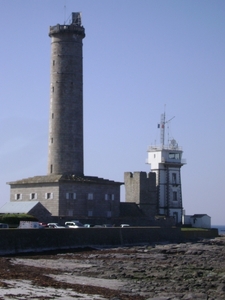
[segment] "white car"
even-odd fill
[[[127,224],[121,224],[120,227],[129,227],[131,225]]]
[[[57,223],[48,223],[47,226],[47,228],[66,228],[63,226],[61,226]]]
[[[84,226],[80,221],[74,220],[76,221],[73,220],[71,221],[65,222],[65,226],[69,228],[77,228],[84,227]]]

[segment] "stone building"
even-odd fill
[[[157,213],[157,209],[156,186],[156,178],[155,173],[151,173],[146,174],[146,172],[125,172],[124,175],[125,191],[126,197],[125,199],[126,203],[135,203],[140,209],[146,217],[150,218],[154,218]]]
[[[96,177],[87,176],[65,175],[59,175],[37,176],[16,181],[10,183],[11,186],[10,201],[39,201],[47,210],[51,212],[52,216],[57,216],[61,218],[71,219],[101,218],[105,219],[119,216],[120,192],[120,184],[116,182]]]
[[[82,51],[83,45],[82,41],[85,36],[85,30],[81,23],[81,17],[80,13],[72,13],[72,18],[69,25],[61,25],[51,26],[49,33],[51,40],[51,72],[50,95],[49,131],[48,150],[48,173],[44,176],[38,176],[10,182],[10,201],[39,201],[53,216],[67,219],[104,218],[115,218],[119,216],[120,193],[120,185],[123,183],[96,177],[84,175],[83,142],[83,66],[82,62],[83,58]]]

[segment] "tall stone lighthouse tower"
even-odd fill
[[[72,13],[72,22],[68,25],[61,25],[51,26],[49,34],[51,38],[51,70],[50,105],[49,128],[48,175],[53,174],[70,174],[83,175],[83,88],[82,45],[82,40],[85,36],[85,31],[81,23],[81,17],[80,13]]]
[[[84,222],[90,222],[86,220],[91,218],[91,223],[102,221],[104,223],[109,223],[110,218],[118,218],[120,211],[120,187],[123,183],[97,177],[84,175],[83,140],[83,68],[82,41],[85,36],[85,31],[81,23],[81,14],[76,11],[73,15],[69,24],[50,26],[49,35],[51,39],[51,72],[49,130],[48,153],[48,170],[47,175],[41,176],[36,176],[10,182],[10,201],[25,206],[36,205],[40,208],[41,205],[48,210],[48,214],[54,217],[53,221],[60,221],[72,219],[78,219]],[[43,220],[43,215],[37,217]]]

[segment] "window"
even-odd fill
[[[172,159],[180,159],[180,157],[179,153],[169,153],[169,158]]]
[[[37,198],[37,193],[31,193],[30,196],[30,200],[38,199]]]
[[[178,221],[178,213],[177,212],[173,212],[173,217],[175,221],[176,224]]]
[[[45,193],[45,199],[53,199],[53,193]]]
[[[93,211],[88,211],[88,217],[92,217],[93,215]]]
[[[112,216],[112,212],[111,211],[107,211],[107,216],[108,218]]]
[[[172,183],[175,184],[176,184],[176,173],[172,173]]]
[[[76,193],[68,192],[66,194],[66,199],[74,199],[75,201],[76,197]]]
[[[51,163],[50,169],[50,173],[53,173],[53,165]]]
[[[177,192],[175,191],[173,191],[173,201],[177,201]]]
[[[53,67],[55,64],[55,60],[53,60]]]
[[[68,209],[67,213],[68,211],[68,216],[72,217],[73,215],[73,210],[72,209]]]
[[[15,194],[15,200],[22,200],[22,194],[18,193],[19,194]]]
[[[114,194],[105,194],[105,200],[114,200]]]
[[[51,143],[53,143],[53,138],[51,138]]]
[[[93,200],[93,193],[88,193],[88,200]]]
[[[52,119],[54,119],[54,113],[52,113]]]

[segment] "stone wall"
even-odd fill
[[[195,240],[201,238],[212,238],[216,236],[218,236],[218,229],[213,228],[209,230],[188,230],[182,231],[182,236],[184,240]]]
[[[135,172],[133,173],[129,172],[125,172],[124,174],[124,178],[126,194],[126,202],[135,202],[144,213],[147,217],[153,217],[158,214],[157,213],[157,206],[156,183],[156,174],[152,172],[148,173],[144,172]]]
[[[58,215],[59,213],[59,206],[58,202],[59,194],[59,188],[57,183],[38,183],[28,184],[24,183],[26,184],[21,184],[11,185],[10,194],[10,202],[17,201],[32,201],[32,200],[41,202],[42,205],[53,215]],[[18,194],[22,195],[20,200],[16,200],[14,196]],[[31,200],[29,196],[34,193],[36,198]],[[49,194],[49,197],[46,195]]]
[[[106,247],[127,246],[145,244],[157,242],[177,242],[182,241],[186,238],[180,228],[159,228],[141,227],[119,228],[98,228],[58,229],[0,229],[0,255],[4,255],[33,252],[40,252],[54,250],[73,249],[83,247]],[[194,232],[195,236],[193,238],[198,238],[199,234],[205,238],[213,238],[219,234],[216,230],[196,232]],[[187,238],[191,239],[191,232]]]

